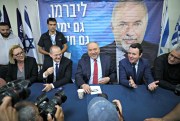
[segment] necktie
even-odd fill
[[[93,80],[93,84],[98,84],[98,69],[97,60],[95,58],[94,63],[94,69]]]
[[[137,64],[132,64],[133,70],[133,72],[134,76],[133,74],[134,78],[134,82],[136,83],[136,70],[135,65]]]
[[[58,63],[56,63],[56,81],[58,79],[59,75],[59,70]]]

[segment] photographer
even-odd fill
[[[0,112],[1,116],[0,117],[0,121],[18,121],[18,114],[15,108],[13,107],[12,106],[11,102],[12,98],[8,96],[7,96],[3,98],[2,103],[0,106]]]
[[[89,102],[88,107],[88,117],[89,121],[122,121],[124,120],[122,114],[122,108],[121,104],[119,100],[113,100],[113,103],[109,102],[106,98],[102,97],[96,97],[94,98]],[[114,103],[115,105],[112,104]]]
[[[37,107],[37,105],[36,107],[33,103],[25,101],[21,101],[23,102],[18,102],[15,106],[16,110],[18,111],[19,115],[18,117],[19,121],[43,121],[43,118],[39,115],[39,111]],[[64,115],[61,107],[57,105],[55,106],[56,108],[56,112],[55,114],[56,121],[64,121]],[[55,121],[55,119],[52,118],[50,114],[48,114],[47,121]]]
[[[8,96],[7,96],[3,98],[2,103],[0,106],[0,112],[1,116],[0,117],[0,121],[43,121],[42,117],[39,114],[38,108],[32,103],[30,102],[25,101],[21,102],[19,102],[15,105],[15,109],[13,106],[12,108],[12,98]],[[57,105],[56,104],[56,109],[57,109],[55,114],[56,121],[64,121],[64,115],[61,107]],[[52,118],[51,115],[48,114],[47,121],[54,121],[55,119]]]

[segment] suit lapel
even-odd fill
[[[91,71],[91,70],[90,57],[88,56],[85,61],[86,62],[88,63],[84,65],[86,65],[87,72],[87,76],[88,80],[90,79]]]

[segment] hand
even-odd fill
[[[48,76],[54,72],[54,68],[52,67],[50,67],[44,72],[46,76]]]
[[[150,119],[146,119],[143,121],[165,121],[161,118],[148,118]]]
[[[0,87],[4,86],[6,83],[6,81],[2,78],[0,78]]]
[[[131,76],[130,77],[129,83],[130,87],[135,88],[137,88],[137,86]]]
[[[116,104],[119,110],[118,114],[120,121],[123,121],[122,108],[121,102],[118,100],[116,99],[111,102],[114,102]]]
[[[88,94],[92,93],[91,92],[91,89],[89,85],[88,84],[84,84],[80,87],[82,87],[83,90],[84,88],[84,92]]]
[[[158,85],[159,81],[155,81],[153,82],[148,85],[148,89],[151,91],[153,91],[158,87],[157,83]]]
[[[109,77],[105,77],[98,80],[99,85],[100,84],[105,84],[109,82],[110,80],[110,78]]]
[[[1,105],[0,106],[0,112],[1,116],[0,117],[0,121],[18,121],[18,114],[16,110],[16,109],[11,106],[11,99],[12,101],[11,97],[7,96],[5,97],[4,97]]]
[[[42,91],[48,92],[49,91],[52,89],[52,85],[50,84],[44,84],[45,87],[44,88]]]
[[[55,106],[57,110],[56,111],[55,115],[56,121],[64,121],[64,114],[62,109],[63,108],[58,105]],[[54,121],[54,120],[49,113],[47,119],[49,121]]]

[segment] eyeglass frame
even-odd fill
[[[24,51],[22,51],[16,54],[12,54],[16,57],[17,57],[24,54]]]

